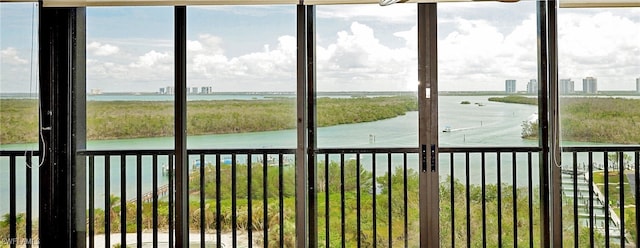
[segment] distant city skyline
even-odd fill
[[[570,78],[559,79],[558,84],[558,89],[561,94],[569,94],[577,92],[588,93],[595,93],[602,90],[598,89],[599,85],[598,78],[589,76],[581,79],[582,81],[582,88],[578,91],[575,87],[575,82]],[[538,93],[538,84],[537,79],[529,79],[523,90],[519,90],[518,83],[516,79],[508,79],[504,81],[504,87],[503,92],[510,93],[524,92],[530,94]],[[187,86],[187,94],[206,94],[230,92],[244,92],[242,91],[214,91],[213,86]],[[131,92],[148,93],[173,94],[175,90],[173,86],[165,86],[155,90],[150,89],[139,91],[131,91]],[[86,92],[90,94],[115,93],[129,92],[130,91],[105,91],[100,88],[93,88]],[[635,88],[626,90],[603,90],[606,91],[636,91],[640,93],[640,77],[635,79]],[[462,92],[474,90],[464,90],[439,90],[442,92],[454,92],[458,91]],[[293,91],[245,91],[248,92],[295,92]],[[357,92],[355,91],[317,91],[320,92]],[[390,92],[396,91],[401,92],[414,91],[416,90],[391,90]],[[497,90],[475,90],[480,92],[485,91],[491,92]],[[15,92],[18,93],[29,93],[27,92]]]

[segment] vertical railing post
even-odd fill
[[[176,247],[188,247],[189,241],[189,225],[188,190],[189,172],[187,166],[186,135],[186,127],[187,110],[186,101],[186,6],[175,6],[174,24],[175,32],[174,36],[175,48],[174,54],[175,58],[175,79],[174,83],[175,93],[175,117],[175,167],[175,176],[176,190],[175,194],[176,214],[175,218],[176,224]]]

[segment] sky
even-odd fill
[[[187,84],[191,87],[210,86],[217,92],[242,91],[252,92],[269,91],[295,91],[296,55],[295,5],[275,6],[200,6],[187,8]],[[391,6],[363,5],[317,6],[317,86],[319,91],[404,91],[417,89],[417,4],[396,4]],[[528,80],[537,78],[536,6],[534,1],[523,1],[516,3],[483,2],[438,4],[438,76],[440,91],[504,90],[505,79],[517,79],[517,90],[525,90]],[[173,7],[89,7],[87,11],[87,89],[100,89],[104,92],[156,92],[162,87],[173,85]],[[640,8],[626,9],[560,9],[558,18],[559,42],[559,78],[572,78],[576,83],[576,90],[581,90],[583,78],[590,76],[598,78],[598,90],[635,90],[635,78],[640,78]],[[38,32],[31,27],[38,20],[33,16],[35,3],[12,3],[2,2],[0,8],[0,93],[37,92],[37,51],[34,36]]]

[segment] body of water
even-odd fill
[[[441,147],[515,146],[537,146],[537,141],[520,139],[522,123],[530,119],[537,111],[537,106],[488,102],[488,96],[440,96],[439,101],[439,129],[449,128],[450,132],[439,132],[439,143]],[[418,112],[409,112],[402,116],[373,122],[318,128],[318,147],[325,148],[418,147]],[[188,149],[207,148],[295,148],[297,141],[295,129],[265,132],[188,136]],[[172,137],[90,141],[86,145],[89,150],[106,150],[121,149],[139,150],[146,149],[173,149],[174,142]],[[96,207],[103,208],[104,190],[104,158],[96,158],[95,176],[96,194]],[[25,160],[18,158],[17,177],[18,212],[24,211],[25,179]],[[136,157],[126,157],[127,165],[127,198],[135,197]],[[120,196],[120,157],[113,157],[111,161],[111,194]],[[9,180],[1,180],[0,185],[0,215],[9,211]],[[496,183],[498,173],[495,164],[498,159],[495,154],[488,154],[486,158],[487,183]],[[470,181],[475,184],[480,183],[480,167],[481,159],[479,154],[472,154],[470,158]],[[151,191],[151,182],[152,178],[151,157],[143,157],[143,192]],[[528,173],[526,166],[527,156],[523,154],[517,156],[518,170],[517,168],[518,186],[525,186]],[[512,183],[511,154],[503,154],[500,158],[503,165],[501,176],[502,182]],[[464,156],[455,155],[454,177],[460,180],[465,180]],[[440,156],[440,173],[442,181],[451,175],[449,156]],[[376,157],[375,171],[379,175],[386,173],[388,163],[386,153]],[[0,145],[0,150],[37,150],[37,144]],[[37,214],[38,168],[36,164],[33,175],[34,203],[34,213]],[[9,178],[8,158],[0,158],[0,178]],[[230,96],[218,96],[217,100],[228,99],[264,99],[271,96]],[[534,184],[538,184],[537,153],[532,156],[532,173]],[[363,167],[369,170],[373,169],[371,155],[364,155],[362,159]],[[410,155],[408,161],[410,168],[418,170],[418,155]],[[394,166],[400,166],[401,156],[394,156],[391,161]],[[159,157],[158,167],[167,164],[168,157]],[[157,100],[164,96],[137,96]],[[159,175],[161,185],[167,182],[167,177]],[[246,160],[246,156],[238,156],[239,164]],[[459,104],[463,101],[470,101],[472,104]],[[191,162],[198,158],[192,157]]]

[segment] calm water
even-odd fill
[[[538,111],[536,106],[490,102],[487,96],[441,96],[439,104],[440,119],[439,123],[441,131],[447,125],[452,131],[439,133],[441,147],[483,146],[536,146],[537,141],[524,140],[520,138],[521,124]],[[390,119],[373,122],[318,128],[318,144],[319,148],[340,147],[418,147],[418,112],[410,112],[405,115]],[[295,130],[231,134],[192,136],[188,137],[188,148],[295,148],[296,142]],[[160,138],[126,139],[88,142],[87,146],[89,150],[114,149],[173,149],[173,137]],[[103,208],[104,190],[104,160],[97,157],[95,177],[96,193],[96,207]],[[18,212],[24,211],[25,179],[24,159],[18,159],[17,177]],[[135,157],[127,157],[127,200],[136,195],[135,182],[136,178]],[[111,194],[120,195],[120,157],[113,157],[111,163]],[[0,185],[0,215],[9,211],[9,180],[1,180]],[[151,191],[151,157],[143,157],[143,192]],[[510,154],[504,154],[500,159],[504,165],[500,176],[503,182],[512,182],[511,159]],[[519,166],[517,170],[518,185],[526,185],[527,170],[526,165],[527,158],[524,154],[517,157]],[[471,155],[470,182],[480,183],[480,156]],[[496,155],[487,155],[487,183],[496,183],[497,171],[495,165]],[[454,177],[464,181],[464,157],[456,156],[455,160]],[[387,172],[387,154],[377,156],[375,169],[378,176]],[[443,180],[451,174],[449,156],[440,157],[440,173]],[[1,145],[1,150],[24,150],[37,149],[37,144]],[[0,162],[0,178],[9,178],[8,159],[2,158]],[[33,174],[34,192],[33,205],[37,206],[38,173],[37,164]],[[371,155],[362,157],[362,162],[365,168],[372,170]],[[409,155],[409,167],[418,169],[418,157]],[[534,184],[538,184],[537,165],[532,170]],[[400,165],[401,157],[393,156],[392,161],[393,166]],[[167,163],[167,157],[159,157],[159,166]],[[159,175],[161,185],[166,183],[166,177]],[[473,104],[463,105],[459,103],[465,99]],[[534,166],[538,163],[535,154],[532,159]],[[238,157],[240,163],[246,161],[246,157]],[[251,96],[259,99],[264,96]],[[208,162],[214,158],[206,158]],[[232,95],[227,98],[235,99]]]

